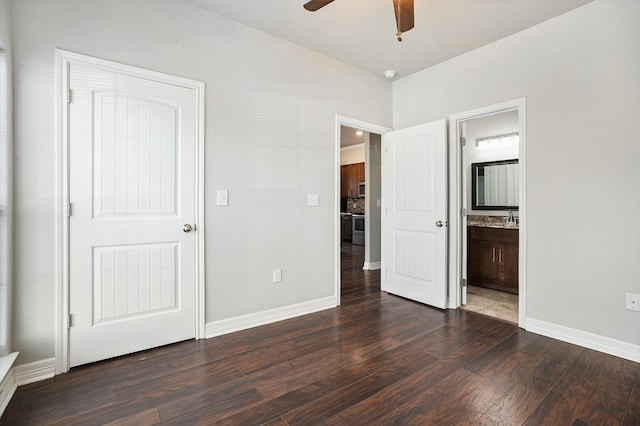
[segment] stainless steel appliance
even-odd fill
[[[358,186],[358,197],[365,197],[366,182],[360,182]]]
[[[365,215],[361,214],[352,214],[352,244],[359,245],[365,245]]]

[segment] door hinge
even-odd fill
[[[460,138],[460,142],[461,146],[466,146],[466,137],[462,136]]]
[[[70,89],[68,89],[68,99],[67,99],[69,104],[72,103],[72,90]]]
[[[466,208],[461,208],[461,217],[465,217],[467,216],[467,212]]]
[[[467,279],[463,278],[462,280],[461,278],[461,287],[467,287]]]
[[[67,206],[67,216],[70,217],[71,217],[72,213],[72,203],[68,203]]]
[[[73,314],[69,314],[68,319],[68,328],[71,328],[73,325]]]

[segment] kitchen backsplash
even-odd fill
[[[350,213],[355,213],[364,214],[365,210],[365,200],[364,196],[359,198],[349,198],[347,201],[347,212]]]

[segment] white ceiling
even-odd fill
[[[392,0],[338,0],[313,13],[302,8],[306,0],[183,0],[247,25],[322,53],[336,59],[379,75],[388,69],[398,70],[397,79],[510,35],[583,5],[593,0],[415,0],[415,28],[404,34],[402,43],[397,41]]]
[[[346,147],[364,143],[365,139],[365,134],[368,132],[354,128],[342,125],[341,124],[341,129],[340,133],[341,139],[340,147]],[[357,132],[362,132],[362,134],[358,134]]]

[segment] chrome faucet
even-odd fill
[[[513,211],[509,210],[508,214],[507,223],[513,223],[515,222],[514,218]]]

